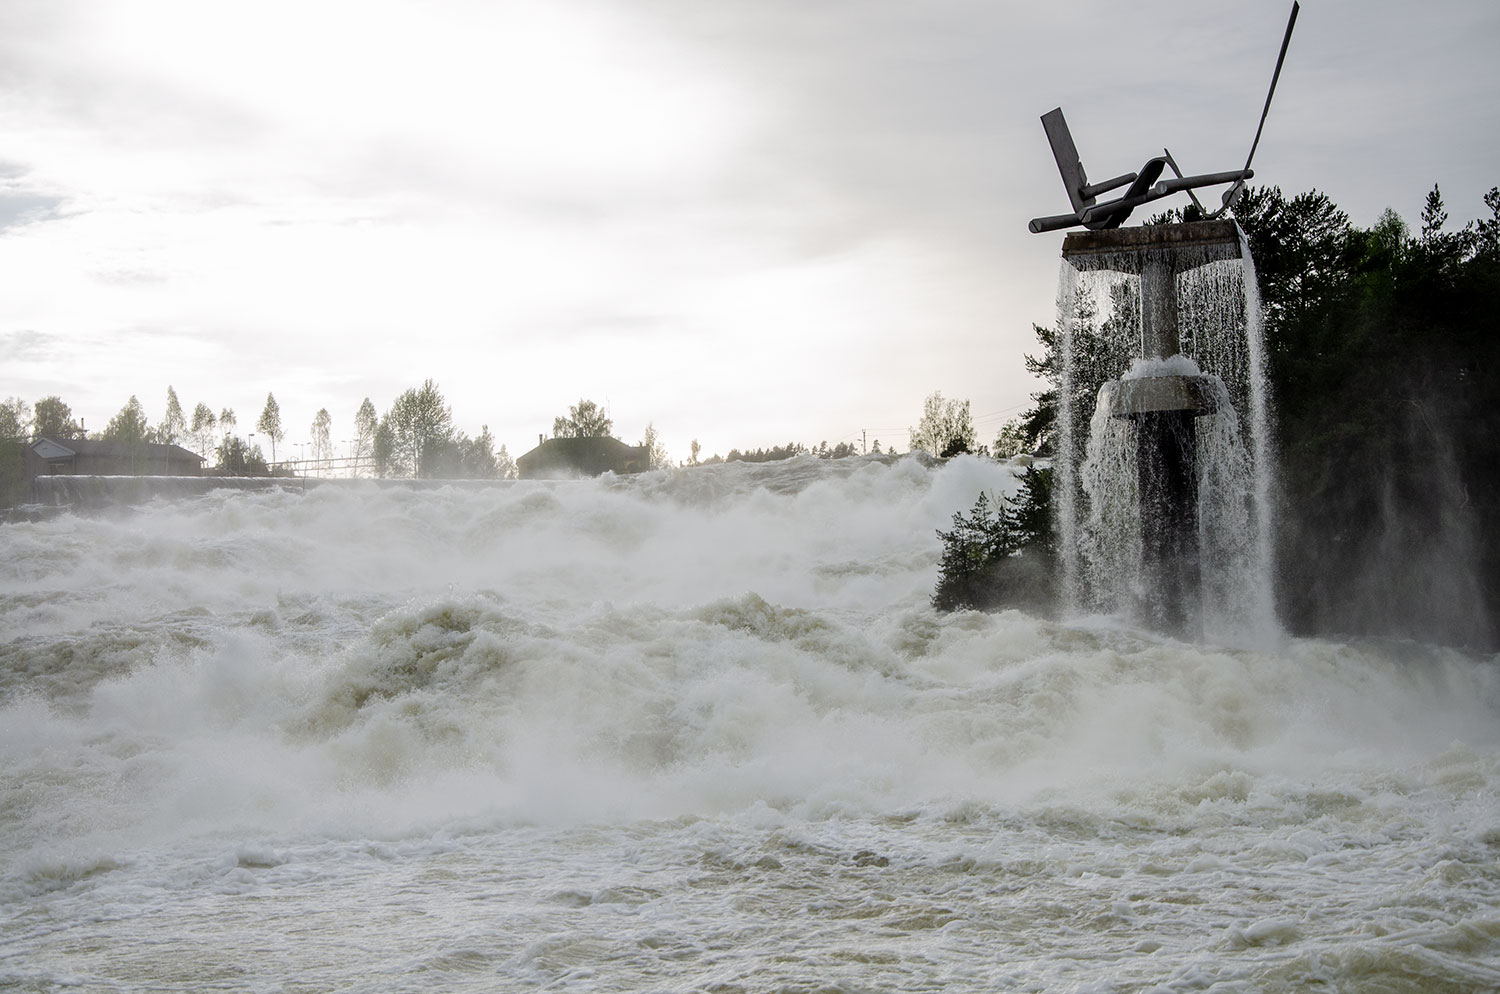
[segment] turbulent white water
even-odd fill
[[[933,613],[938,529],[983,490],[1013,492],[1009,468],[965,457],[931,468],[911,459],[717,466],[617,480],[426,491],[321,488],[302,494],[225,492],[114,513],[0,527],[0,989],[182,991],[640,990],[1477,991],[1500,987],[1500,663],[1419,646],[1290,641],[1271,651],[1235,651],[1175,643],[1098,618],[1053,623],[1019,614]]]
[[[1199,540],[1201,544],[1202,629],[1211,639],[1232,644],[1263,644],[1277,639],[1270,588],[1268,545],[1262,545],[1253,510],[1257,505],[1248,491],[1256,485],[1252,458],[1245,446],[1238,417],[1225,384],[1218,376],[1204,376],[1196,363],[1181,354],[1168,359],[1136,360],[1120,379],[1126,381],[1155,376],[1183,376],[1202,379],[1214,412],[1194,420],[1197,459]],[[1143,555],[1136,427],[1130,420],[1110,416],[1110,406],[1101,400],[1092,412],[1087,455],[1079,471],[1090,517],[1078,531],[1086,577],[1097,598],[1120,611],[1133,602],[1147,582],[1141,575]]]

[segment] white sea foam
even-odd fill
[[[1060,623],[1012,613],[936,615],[929,604],[939,546],[934,534],[981,492],[1015,493],[1010,468],[967,456],[935,467],[912,459],[734,465],[596,481],[421,492],[367,487],[293,494],[235,493],[0,529],[1,708],[0,911],[7,922],[0,984],[186,990],[209,984],[410,990],[746,988],[1180,988],[1295,989],[1314,982],[1420,991],[1422,977],[1464,990],[1492,984],[1500,941],[1500,671],[1495,662],[1421,646],[1295,640],[1257,651],[1190,646],[1096,619]]]
[[[1178,354],[1173,356],[1164,358],[1154,357],[1133,359],[1128,369],[1120,375],[1121,380],[1130,380],[1169,376],[1200,376],[1203,372],[1197,363],[1188,356]]]

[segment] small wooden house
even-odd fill
[[[201,474],[203,458],[196,453],[174,444],[148,443],[126,443],[112,440],[80,439],[57,439],[41,437],[25,448],[27,480],[46,475],[173,476],[197,476]]]

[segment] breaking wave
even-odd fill
[[[1404,947],[1298,912],[1299,902],[1357,907],[1371,929],[1414,928],[1415,907],[1444,907],[1415,941],[1449,984],[1477,983],[1500,940],[1500,722],[1500,670],[1495,661],[1415,644],[1292,639],[1258,650],[1176,643],[1104,617],[1047,620],[1013,612],[936,614],[930,606],[941,529],[981,491],[1014,494],[1014,468],[966,456],[938,465],[907,457],[728,465],[579,482],[417,490],[360,486],[201,495],[106,515],[65,516],[0,529],[0,752],[7,788],[0,796],[0,902],[10,914],[83,915],[87,901],[197,903],[275,877],[299,894],[298,871],[349,900],[401,864],[436,874],[457,849],[549,863],[555,850],[573,854],[514,901],[577,916],[697,900],[673,884],[566,885],[569,874],[618,859],[623,846],[650,864],[689,860],[730,894],[716,928],[773,897],[757,881],[795,868],[842,909],[865,909],[892,934],[962,934],[963,922],[1032,913],[1009,955],[1035,983],[1069,977],[1055,928],[1080,886],[1130,887],[1099,909],[1137,946],[1116,973],[1158,982],[1189,976],[1205,949],[1176,934],[1173,914],[1214,932],[1213,949],[1253,959],[1244,983],[1291,989],[1321,970],[1399,980]],[[537,932],[529,959],[473,943],[422,958],[441,975],[556,981],[577,963]],[[828,966],[850,989],[921,979],[876,959]],[[1219,901],[1258,874],[1266,880],[1267,906],[1226,920]],[[38,932],[22,948],[68,960]],[[890,908],[866,887],[876,871],[888,881]],[[957,887],[945,904],[920,897],[939,885]],[[804,936],[804,964],[827,950]],[[983,983],[1003,982],[1003,955]]]

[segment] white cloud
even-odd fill
[[[1243,161],[1286,14],[1266,8],[1088,3],[1022,7],[969,0],[824,2],[653,0],[380,1],[356,3],[62,0],[0,8],[0,120],[8,141],[0,171],[0,343],[12,341],[0,393],[58,393],[99,425],[135,392],[152,412],[167,384],[251,422],[272,389],[293,426],[328,406],[338,435],[366,394],[382,409],[404,387],[437,378],[467,431],[485,422],[516,452],[580,395],[610,401],[627,436],[654,422],[675,454],[696,434],[708,452],[906,426],[931,390],[972,398],[976,414],[1014,409],[1034,387],[1020,365],[1033,321],[1051,322],[1058,238],[1026,234],[1026,219],[1061,209],[1062,192],[1036,118],[1062,103],[1093,174],[1130,170],[1167,143],[1187,169],[1228,169]],[[1497,111],[1461,95],[1493,89],[1496,15],[1486,3],[1455,3],[1441,19],[1395,4],[1307,3],[1256,168],[1289,191],[1321,186],[1363,224],[1389,203],[1413,217],[1432,181],[1442,182],[1455,218],[1471,216],[1490,185]]]

